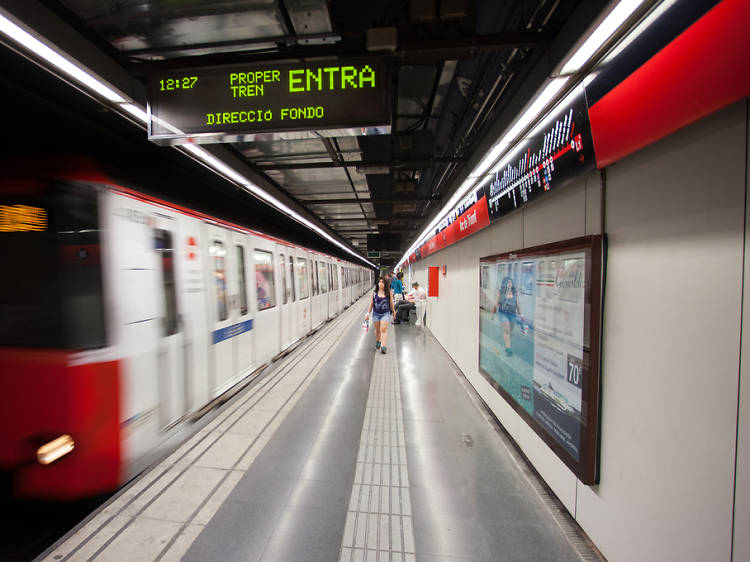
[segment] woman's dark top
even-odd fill
[[[377,290],[374,294],[374,300],[373,309],[375,313],[380,315],[388,313],[390,309],[389,296],[379,297]]]

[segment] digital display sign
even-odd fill
[[[289,63],[255,63],[172,71],[153,74],[149,82],[149,138],[154,141],[186,138],[195,136],[212,137],[253,133],[383,126],[391,124],[391,97],[390,71],[387,59],[371,57],[345,60]]]
[[[0,205],[0,232],[15,232],[42,231],[46,230],[48,221],[46,209],[38,207],[18,204],[19,205]]]
[[[585,485],[597,482],[598,439],[601,285],[604,257],[602,236],[591,236],[480,259],[480,315],[479,370],[488,381],[576,474]]]
[[[505,166],[498,169],[490,180],[484,184],[491,222],[498,219],[552,189],[560,187],[572,179],[595,169],[594,149],[584,88],[579,87],[549,116],[516,148]]]

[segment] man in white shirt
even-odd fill
[[[416,308],[415,301],[427,301],[427,296],[425,290],[419,286],[418,282],[414,282],[412,285],[412,290],[406,295],[405,299],[397,303],[396,306],[395,317],[393,323],[398,324],[402,321],[409,322],[409,311]]]

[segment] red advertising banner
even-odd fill
[[[456,241],[460,240],[490,225],[486,196],[482,196],[476,203],[461,215],[451,224]]]

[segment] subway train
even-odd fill
[[[69,159],[36,159],[16,173],[4,167],[0,181],[0,255],[4,256],[0,278],[0,470],[12,496],[62,500],[87,497],[114,490],[135,475],[162,444],[215,402],[223,400],[278,355],[351,304],[374,283],[372,270],[148,195],[138,186],[122,185],[93,160]]]

